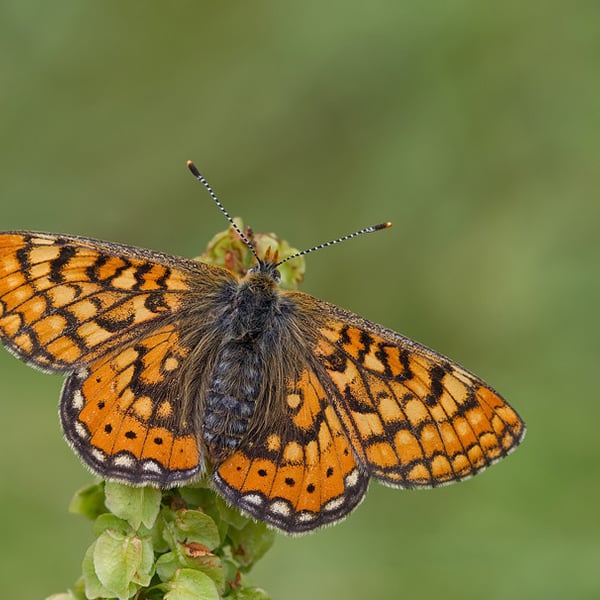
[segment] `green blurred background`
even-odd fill
[[[521,3],[352,1],[316,2],[99,2],[4,0],[0,5],[0,226],[73,233],[148,247],[186,256],[196,256],[225,221],[184,167],[193,158],[231,212],[259,231],[273,231],[302,248],[380,221],[393,220],[393,229],[311,255],[304,290],[350,309],[442,351],[485,378],[512,402],[529,424],[528,437],[518,452],[473,481],[433,491],[399,492],[373,484],[364,504],[343,524],[303,538],[280,538],[250,577],[276,599],[297,600],[307,598],[584,599],[600,597],[600,476],[598,367],[600,127],[600,7],[594,2]],[[91,536],[88,523],[66,512],[73,491],[92,479],[61,439],[56,407],[62,379],[35,372],[2,351],[0,355],[0,523],[3,598],[39,598],[64,589],[80,574],[80,561]]]

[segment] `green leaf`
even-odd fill
[[[174,577],[166,586],[168,590],[164,597],[164,600],[219,600],[219,594],[214,582],[208,576],[201,572],[190,569],[181,569],[176,572]]]
[[[180,496],[186,504],[188,508],[201,508],[205,511],[213,505],[214,507],[216,495],[214,491],[202,485],[196,485],[192,486],[186,486],[178,489],[179,494]]]
[[[96,519],[100,515],[106,512],[104,489],[103,483],[99,483],[86,486],[78,490],[74,495],[69,505],[69,510],[71,513],[80,514],[92,520]]]
[[[94,553],[96,545],[95,541],[86,551],[82,564],[82,569],[85,593],[87,598],[111,598],[112,592],[105,587],[100,581],[96,573],[94,565]]]
[[[69,591],[70,592],[60,593],[54,594],[46,598],[45,600],[78,600],[76,596],[74,595]]]
[[[208,548],[200,544],[194,542],[188,543],[181,543],[181,551],[178,556],[185,556],[181,566],[196,569],[208,575],[215,583],[218,589],[222,589],[225,584],[225,578],[224,569],[220,557],[210,552]]]
[[[85,592],[85,579],[82,575],[73,585],[74,586],[68,590],[77,600],[87,600],[88,597]]]
[[[224,586],[225,579],[224,572],[220,557],[211,551],[219,545],[219,536],[216,526],[210,517],[198,511],[182,509],[173,514],[173,521],[165,521],[163,534],[173,552],[161,565],[159,576],[164,580],[170,577],[174,568],[186,568],[200,570],[209,576],[216,584],[220,588]]]
[[[142,551],[140,564],[137,570],[132,577],[133,582],[142,586],[148,586],[154,573],[154,550],[151,538],[148,536],[140,537],[142,544]]]
[[[165,538],[164,530],[166,526],[166,521],[164,515],[165,507],[163,507],[160,512],[158,517],[153,527],[150,529],[149,534],[151,537],[155,553],[163,553],[168,551],[170,546]]]
[[[211,551],[218,546],[220,542],[220,537],[218,529],[213,519],[204,513],[196,510],[189,510],[183,509],[176,512],[173,524],[175,537],[180,541],[193,542],[204,545]]]
[[[176,555],[174,552],[167,552],[159,557],[156,563],[156,572],[161,581],[166,582],[174,577],[176,570],[181,567]]]
[[[221,540],[224,540],[229,526],[228,522],[222,518],[218,504],[221,500],[220,496],[213,490],[201,485],[195,485],[193,486],[187,486],[179,489],[180,495],[190,509],[198,509],[211,517],[215,522],[217,526]]]
[[[225,581],[230,582],[236,582],[240,575],[239,567],[237,563],[232,559],[227,557],[222,557],[221,562],[223,567],[224,577]]]
[[[251,520],[251,518],[241,513],[238,509],[227,504],[225,500],[219,496],[216,499],[216,505],[218,509],[220,517],[230,525],[238,529],[244,528]]]
[[[265,523],[261,522],[250,521],[245,527],[240,530],[230,528],[229,535],[232,541],[232,554],[234,559],[243,567],[249,567],[263,556],[270,548],[273,544],[276,536],[275,532],[267,527]]]
[[[260,588],[254,587],[243,587],[233,591],[228,597],[228,600],[270,600],[269,596],[265,591]]]
[[[105,487],[106,498],[105,503],[108,509],[118,516],[126,520],[130,523],[134,530],[138,529],[142,523],[149,529],[153,526],[160,509],[161,495],[160,490],[150,487],[133,487],[113,482],[106,482]]]
[[[195,509],[199,509],[211,516],[216,516],[218,513],[216,503],[219,497],[214,490],[208,488],[202,483],[191,486],[186,486],[178,489],[179,494],[185,503],[187,508]]]
[[[69,589],[69,592],[72,593],[77,600],[86,600],[87,598],[85,591],[85,583],[84,578],[82,575],[75,583],[71,589]]]
[[[107,529],[97,539],[93,553],[94,570],[101,584],[112,593],[111,598],[115,596],[121,600],[125,600],[130,597],[133,588],[132,583],[142,564],[143,550],[143,542],[138,536],[127,536],[122,533]]]
[[[124,534],[131,534],[135,533],[128,521],[121,519],[113,514],[109,513],[104,513],[96,519],[93,525],[93,532],[96,537],[103,533],[106,529],[110,529],[121,532]]]

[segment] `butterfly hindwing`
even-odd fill
[[[216,468],[213,478],[215,486],[229,501],[255,517],[290,533],[298,533],[343,519],[362,499],[368,486],[368,476],[357,462],[341,423],[314,371],[306,369],[290,385],[285,393],[286,419],[279,428],[250,441]]]
[[[135,484],[152,484],[167,487],[192,479],[200,475],[203,469],[198,440],[195,430],[193,407],[183,402],[183,393],[179,384],[190,351],[173,325],[167,325],[149,334],[134,344],[109,353],[68,377],[63,388],[61,403],[61,419],[67,441],[93,470],[104,478],[123,480]]]

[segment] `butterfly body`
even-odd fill
[[[447,358],[399,334],[307,294],[279,289],[276,263],[267,256],[242,279],[219,267],[139,248],[73,236],[20,231],[0,233],[0,338],[11,352],[39,369],[67,374],[59,408],[65,438],[88,467],[104,478],[165,488],[194,481],[208,472],[216,490],[234,506],[288,533],[301,533],[344,518],[364,497],[370,477],[397,488],[432,487],[466,479],[506,456],[522,441],[526,428],[517,413],[487,383]]]
[[[260,426],[266,419],[268,396],[276,393],[276,389],[282,389],[282,382],[270,382],[269,368],[280,360],[276,354],[283,351],[283,342],[294,308],[280,293],[270,265],[266,265],[263,270],[250,274],[237,285],[231,298],[226,301],[226,308],[219,324],[221,341],[215,359],[204,410],[203,437],[212,460],[221,460],[233,452],[242,442],[253,422]],[[205,405],[201,398],[200,404]]]

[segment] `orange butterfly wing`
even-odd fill
[[[166,325],[132,344],[109,353],[68,377],[62,391],[60,416],[67,441],[93,470],[104,478],[124,480],[134,484],[153,484],[167,487],[198,477],[204,468],[194,421],[194,407],[184,403],[180,379],[191,351],[182,341],[179,333],[173,325]]]
[[[327,318],[319,328],[318,339],[314,352],[322,368],[320,377],[357,455],[358,460],[371,475],[386,484],[403,488],[435,486],[467,478],[496,462],[516,448],[525,435],[525,425],[519,416],[500,395],[479,378],[445,357],[407,338],[330,304],[317,301]]]
[[[275,431],[267,431],[246,443],[243,447],[216,467],[213,478],[216,488],[232,503],[255,517],[290,533],[300,533],[344,518],[363,498],[368,485],[368,476],[356,459],[348,438],[338,417],[314,371],[306,368],[285,392],[286,418]]]
[[[167,319],[183,310],[191,288],[201,297],[214,294],[220,283],[233,278],[226,270],[185,259],[123,245],[72,236],[31,232],[9,232],[0,234],[0,335],[10,351],[33,366],[50,371],[70,371],[75,367],[85,365],[119,345],[142,334],[145,327],[156,326],[156,321]]]

